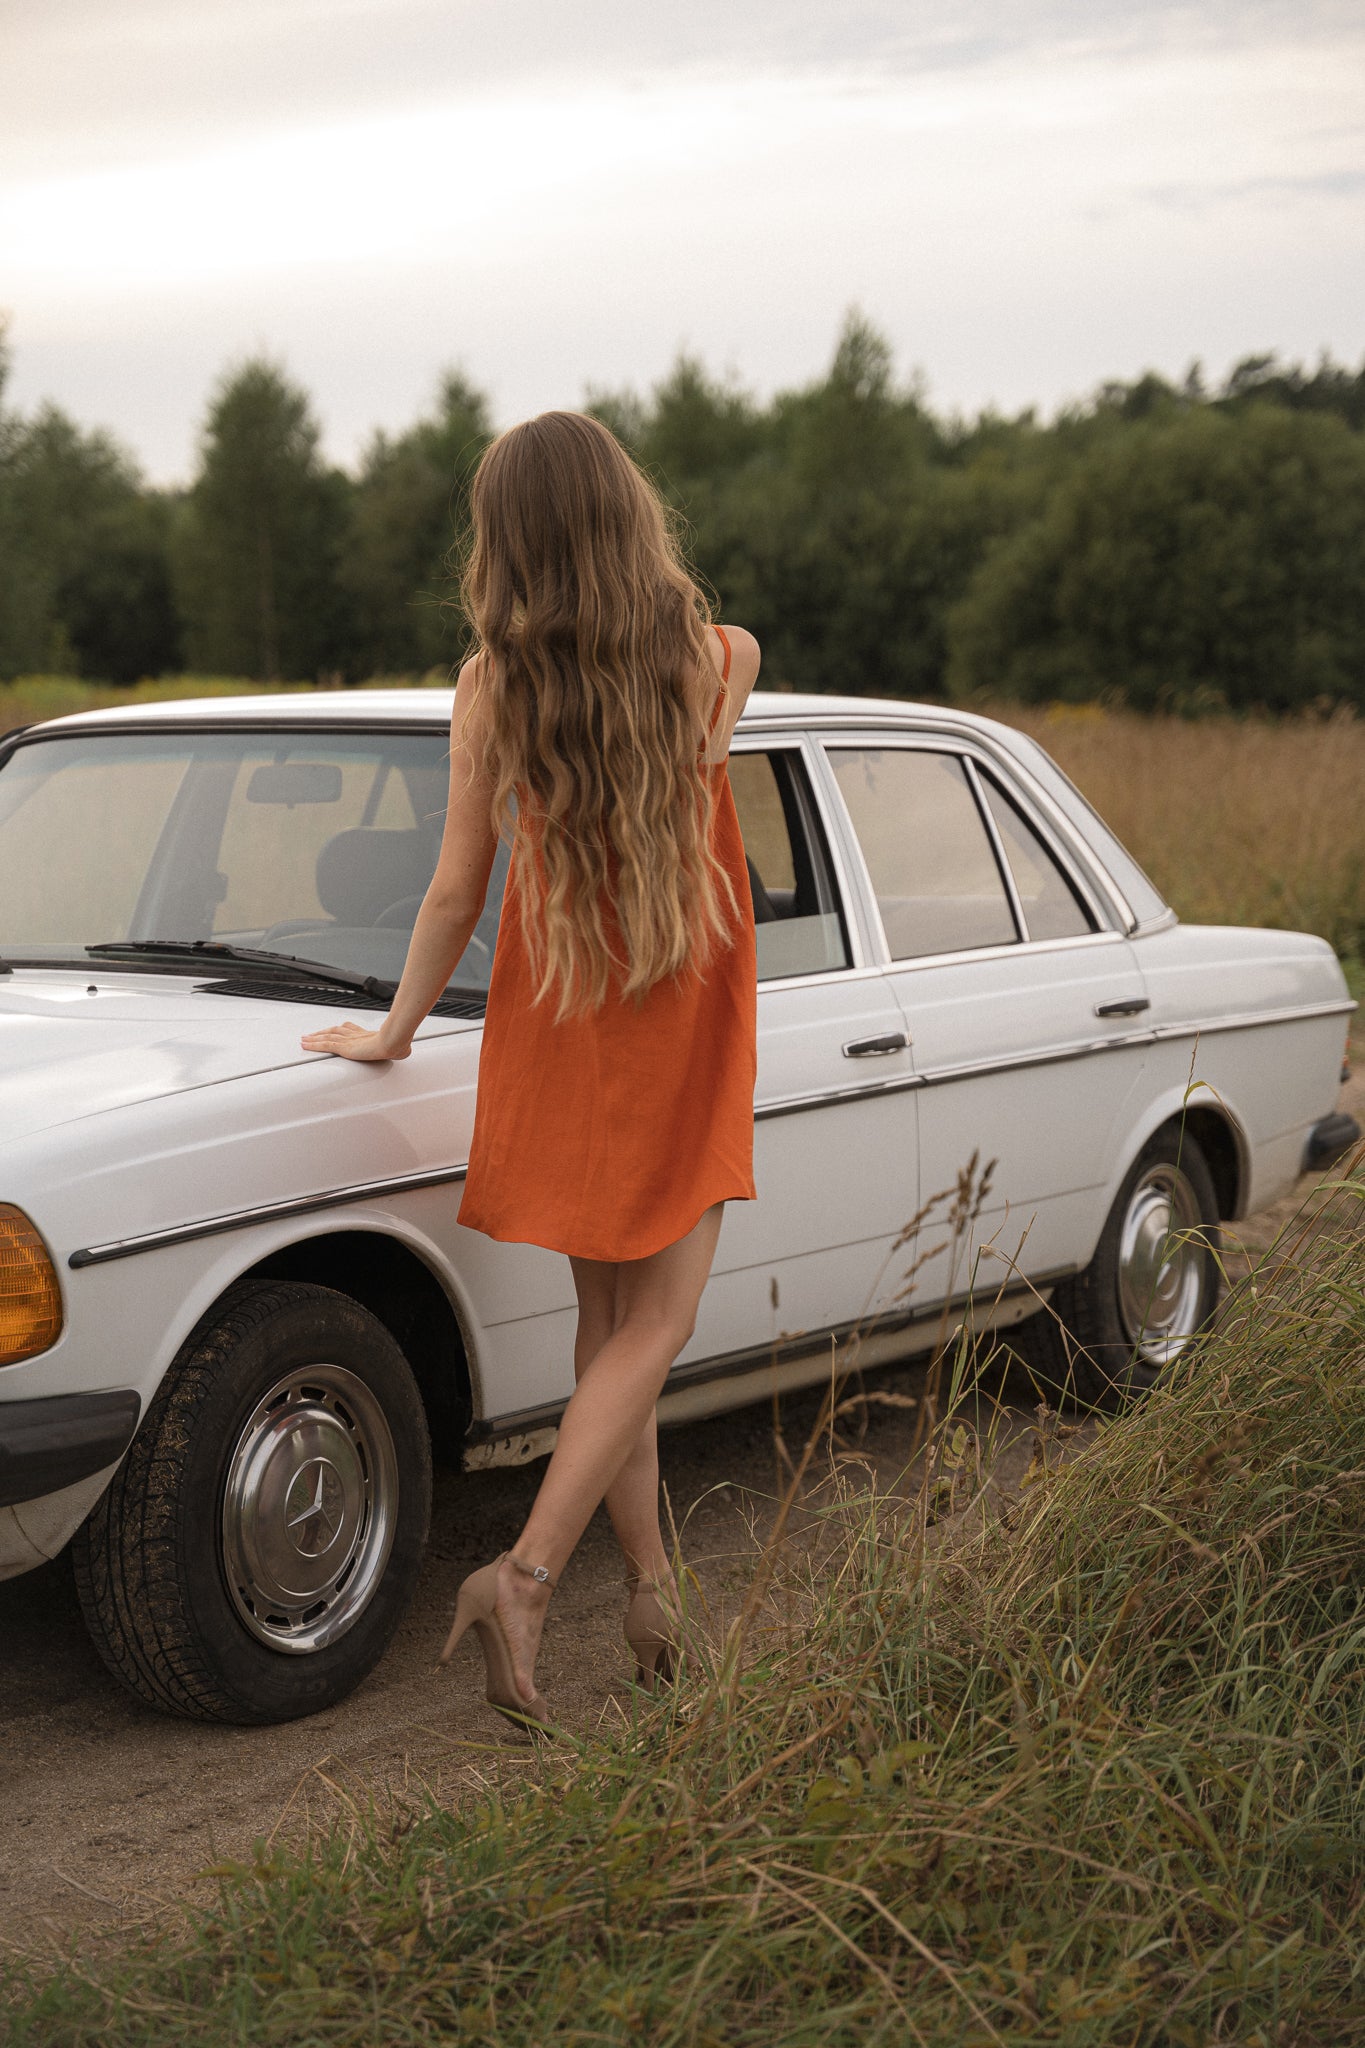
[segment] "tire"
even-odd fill
[[[431,1492],[430,1444],[422,1402],[407,1361],[384,1325],[345,1295],[314,1284],[243,1282],[214,1307],[174,1360],[119,1470],[72,1545],[76,1582],[86,1625],[107,1667],[138,1697],[169,1715],[261,1726],[324,1710],[350,1694],[386,1650],[412,1592],[427,1535]]]
[[[1211,1172],[1198,1143],[1177,1123],[1154,1134],[1130,1169],[1112,1207],[1090,1265],[1055,1289],[1048,1309],[1017,1327],[1012,1345],[1046,1387],[1084,1406],[1113,1411],[1150,1390],[1164,1369],[1206,1328],[1217,1306],[1220,1290],[1218,1203]]]

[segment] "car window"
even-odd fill
[[[731,751],[729,775],[746,852],[754,910],[759,981],[843,969],[852,963],[827,853],[798,749],[751,750]]]
[[[128,937],[130,921],[152,857],[185,774],[185,756],[141,745],[123,748],[117,779],[108,772],[107,748],[76,739],[58,744],[20,746],[0,773],[0,955],[36,947],[77,948],[96,939]]]
[[[274,950],[392,980],[401,973],[412,925],[439,852],[448,787],[448,744],[442,733],[179,732],[86,734],[21,743],[0,769],[0,956],[54,959],[80,955],[85,945],[132,939],[219,940]],[[480,926],[452,980],[461,988],[486,989],[507,861],[499,854]]]
[[[990,775],[978,770],[983,790],[1004,846],[1024,914],[1029,939],[1036,941],[1084,936],[1095,929],[1094,922],[1061,867],[1014,802]]]
[[[1016,923],[988,832],[961,760],[949,753],[908,748],[830,748],[832,766],[864,854],[892,959],[906,959],[1010,943],[1018,938]]]
[[[325,921],[328,913],[319,893],[319,860],[328,841],[345,832],[368,831],[406,834],[414,873],[404,878],[400,896],[411,897],[419,868],[430,878],[440,840],[419,827],[410,792],[395,759],[320,739],[278,745],[262,737],[240,752],[227,802],[217,864],[226,887],[213,916],[213,936],[233,937],[283,921],[304,918]],[[331,772],[307,785],[294,781],[300,800],[289,801],[291,784],[283,777],[311,769]],[[273,782],[258,771],[277,770]]]

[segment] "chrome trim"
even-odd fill
[[[925,968],[982,960],[1015,959],[1047,951],[1058,951],[1101,944],[1129,944],[1127,935],[1111,927],[1072,938],[1011,942],[932,955],[913,956],[888,963],[886,971],[898,975]]]
[[[1144,1032],[1118,1034],[1104,1039],[1080,1041],[1043,1050],[1006,1055],[927,1070],[921,1077],[921,1086],[932,1087],[963,1079],[978,1078],[1000,1072],[1015,1071],[1068,1062],[1119,1050],[1126,1050],[1152,1044],[1154,1033]]]
[[[1138,925],[1134,911],[1096,854],[1063,811],[1014,756],[1004,749],[992,758],[992,748],[982,735],[973,735],[973,742],[979,749],[989,769],[1003,785],[1006,795],[1018,804],[1026,824],[1036,832],[1045,848],[1057,861],[1099,929],[1117,929],[1127,937]],[[1111,901],[1107,908],[1103,900],[1106,891]],[[1063,845],[1056,843],[1060,828]],[[1117,927],[1112,913],[1118,912]],[[1035,815],[1030,817],[1030,802]]]
[[[898,960],[884,960],[853,968],[813,970],[806,973],[762,980],[758,985],[760,997],[765,991],[794,988],[835,981],[885,980],[911,971],[980,960],[1009,959],[1102,944],[1129,944],[1127,935],[1112,927],[1069,938],[1007,942],[1003,944]]]
[[[1114,936],[1127,937],[1139,927],[1136,915],[1094,850],[1090,848],[1063,811],[1014,756],[976,732],[927,731],[902,723],[884,734],[872,727],[872,743],[884,743],[888,738],[914,750],[949,752],[971,765],[977,752],[1014,801],[1021,798],[1020,811],[1061,867],[1099,928],[1087,937]],[[861,737],[866,721],[849,721],[840,729],[811,738],[826,753],[831,745],[856,748],[869,742]],[[862,871],[872,904],[877,900],[864,861]],[[830,763],[826,769],[841,804],[843,799]],[[856,833],[848,817],[848,829],[856,842]],[[1082,943],[1073,940],[1032,943]],[[1015,947],[1030,942],[1024,938],[1015,941]],[[980,954],[998,950],[982,948]]]
[[[287,1199],[97,1245],[72,1252],[67,1259],[68,1267],[75,1270],[261,1224],[372,1199],[465,1180],[468,1162]]]
[[[831,806],[825,786],[823,752],[802,732],[798,741],[809,796],[823,837],[833,882],[842,910],[842,921],[855,968],[878,968],[879,923],[870,922],[870,914],[875,908],[874,902],[858,885],[858,881],[849,868],[839,814]]]
[[[916,1074],[907,1074],[883,1081],[858,1084],[847,1087],[776,1099],[756,1106],[754,1112],[755,1124],[794,1114],[872,1097],[878,1097],[915,1089],[925,1085],[923,1076]]]
[[[884,1081],[775,1100],[755,1107],[756,1122],[868,1097],[920,1088],[933,1088],[961,1080],[981,1078],[1000,1072],[1018,1071],[1167,1042],[1192,1039],[1226,1030],[1249,1029],[1344,1013],[1357,1007],[1351,1000],[1345,1000],[1284,1011],[1249,1013],[1198,1023],[1156,1026],[1034,1050],[931,1068]]]
[[[384,1406],[365,1381],[340,1364],[312,1361],[294,1367],[263,1395],[240,1435],[226,1479],[221,1509],[221,1561],[231,1600],[246,1631],[273,1651],[297,1655],[320,1651],[343,1636],[360,1619],[380,1584],[392,1550],[401,1492],[397,1456]]]
[[[1269,1011],[1235,1013],[1194,1023],[1154,1024],[1150,1034],[1154,1039],[1165,1042],[1204,1036],[1224,1031],[1246,1029],[1351,1013],[1359,1007],[1355,999],[1348,997],[1319,1003]]]
[[[892,1032],[877,1033],[866,1037],[844,1042],[841,1049],[843,1058],[885,1057],[909,1050],[912,1041],[904,1030]]]
[[[850,902],[856,906],[862,951],[866,959],[883,971],[890,961],[879,908],[863,849],[837,782],[827,748],[808,734],[804,743],[809,763],[809,770],[826,823],[827,835],[838,850],[842,883]]]
[[[1236,1014],[1189,1023],[1158,1025],[1147,1029],[1035,1051],[934,1068],[878,1082],[778,1099],[754,1106],[755,1123],[827,1106],[992,1074],[1079,1059],[1116,1050],[1351,1013],[1359,1007],[1350,997],[1291,1009]],[[76,1270],[268,1222],[465,1180],[467,1162],[296,1197],[80,1249],[68,1255],[67,1267]]]
[[[754,1368],[819,1354],[828,1357],[831,1338],[840,1350],[860,1338],[931,1328],[957,1312],[1038,1292],[1042,1308],[1047,1291],[1076,1274],[1079,1268],[1071,1264],[964,1291],[917,1308],[825,1327],[673,1367],[659,1397],[664,1401],[670,1392],[725,1377],[739,1376]],[[495,1439],[522,1436],[555,1424],[567,1406],[567,1399],[475,1421],[464,1441],[468,1449]],[[840,1377],[857,1367],[843,1367]]]
[[[846,983],[886,979],[888,969],[883,962],[856,967],[814,970],[802,973],[760,980],[757,985],[760,999],[767,991],[780,991],[834,982]]]
[[[969,753],[961,756],[967,781],[980,818],[985,828],[1005,891],[1015,925],[1018,943],[1027,944],[1030,938],[1029,928],[1017,884],[999,828],[984,791],[976,763]]]

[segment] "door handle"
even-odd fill
[[[1095,1005],[1094,1013],[1097,1018],[1121,1017],[1139,1014],[1146,1011],[1151,1007],[1149,998],[1144,997],[1129,997]]]
[[[908,1049],[909,1040],[904,1032],[894,1032],[848,1042],[842,1046],[843,1057],[858,1058],[890,1054]]]

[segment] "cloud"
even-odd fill
[[[702,77],[742,87],[749,78],[862,76],[887,79],[1084,52],[1116,56],[1170,49],[1243,49],[1283,42],[1329,41],[1360,26],[1357,0],[1247,0],[1176,6],[1149,0],[929,0],[691,0],[686,8],[629,0],[358,0],[6,0],[6,61],[0,73],[0,168],[17,177],[146,158],[281,125],[347,118],[447,97],[504,96],[512,90],[605,89]]]
[[[1263,206],[1268,202],[1310,202],[1322,199],[1354,199],[1365,193],[1365,168],[1347,168],[1292,175],[1252,176],[1228,180],[1211,179],[1197,184],[1173,182],[1150,186],[1135,196],[1152,205],[1185,213],[1200,214],[1230,206]]]

